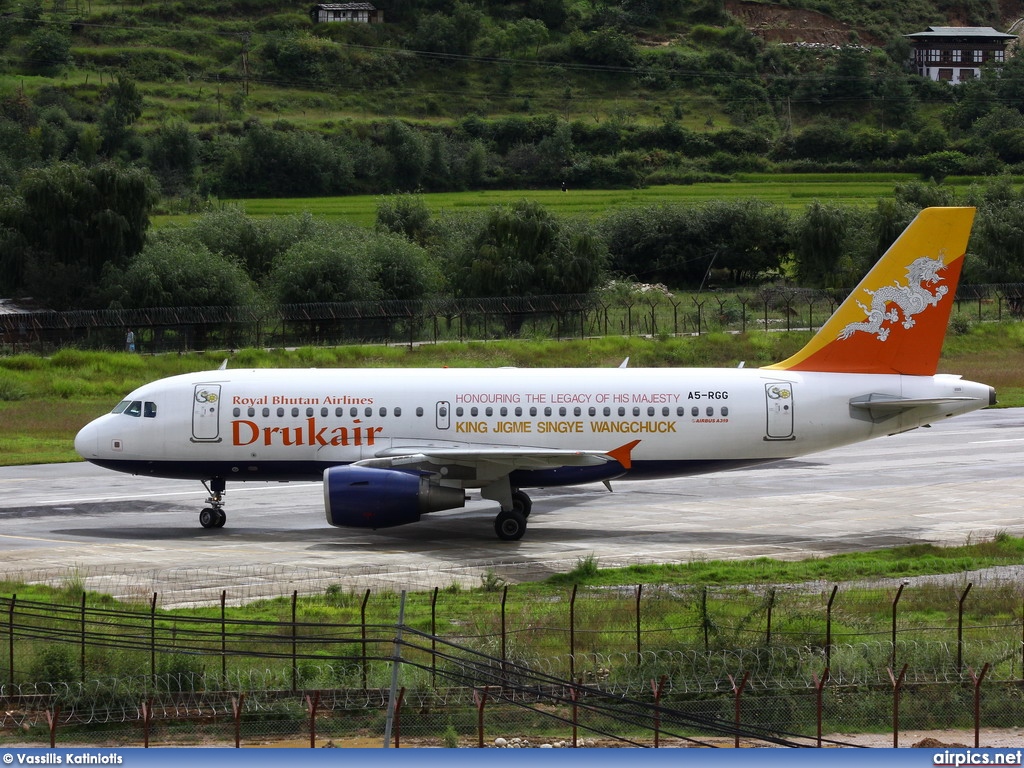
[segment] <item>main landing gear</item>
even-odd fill
[[[206,502],[209,506],[201,511],[199,515],[199,522],[203,528],[222,528],[226,522],[226,514],[223,510],[224,504],[223,497],[226,487],[225,479],[215,477],[210,480],[208,485],[206,481],[202,482],[209,495]]]
[[[518,489],[510,491],[510,508],[501,510],[495,518],[494,526],[497,537],[504,541],[516,541],[521,539],[525,533],[527,520],[532,508],[532,501],[526,493]]]

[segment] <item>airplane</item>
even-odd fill
[[[201,480],[209,496],[199,518],[204,529],[225,525],[224,496],[228,482],[322,479],[327,522],[334,526],[378,529],[418,522],[425,513],[464,508],[471,488],[499,506],[493,529],[503,542],[522,539],[533,504],[524,489],[602,482],[682,476],[774,462],[916,428],[995,404],[994,388],[936,371],[975,212],[967,207],[924,208],[803,349],[782,362],[758,368],[692,369],[404,369],[220,370],[179,375],[143,385],[76,434],[75,449],[84,459],[106,468],[140,476]]]

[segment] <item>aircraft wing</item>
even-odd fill
[[[464,468],[475,470],[478,476],[499,476],[520,469],[553,469],[570,466],[597,466],[615,461],[628,470],[631,465],[630,455],[638,440],[610,451],[593,450],[551,449],[532,447],[516,447],[495,445],[449,446],[394,446],[371,458],[355,462],[352,466],[434,472],[446,469]]]

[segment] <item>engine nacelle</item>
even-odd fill
[[[466,499],[464,490],[430,483],[429,475],[388,469],[346,466],[328,468],[324,476],[325,513],[328,523],[333,526],[376,528],[392,527],[417,522],[424,513],[463,507]]]

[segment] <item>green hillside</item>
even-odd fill
[[[997,3],[831,2],[779,5],[731,0],[380,0],[384,23],[313,23],[309,4],[255,0],[110,3],[84,0],[0,0],[0,297],[28,297],[54,309],[291,304],[353,300],[416,300],[426,295],[495,296],[590,292],[614,276],[696,288],[717,268],[716,280],[743,285],[790,278],[807,287],[836,287],[870,264],[922,206],[964,203],[980,206],[975,281],[1012,282],[1024,273],[1024,202],[1016,182],[1024,172],[1024,55],[956,87],[909,72],[907,34],[930,25],[973,24],[1008,29],[1024,10],[1024,0]],[[806,210],[722,195],[700,208],[666,199],[585,220],[523,200],[450,213],[394,193],[662,189],[756,178],[810,178],[910,179],[876,210],[834,209],[808,189]],[[286,199],[284,212],[303,213],[303,198],[378,197],[374,234],[307,216],[264,226],[224,212],[221,200]],[[154,215],[195,214],[195,228],[150,228]],[[954,176],[968,181],[955,190],[940,183]]]

